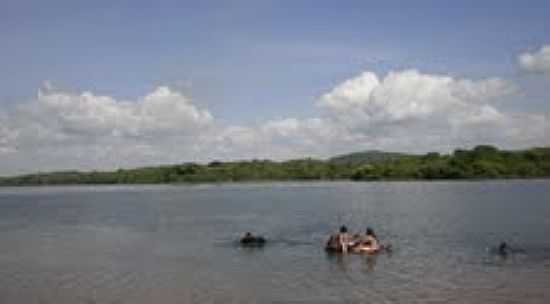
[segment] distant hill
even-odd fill
[[[367,151],[350,153],[350,154],[339,155],[329,159],[329,162],[339,164],[356,164],[377,163],[394,160],[398,159],[404,156],[410,156],[410,154],[399,153],[395,152],[385,152],[377,150],[371,150]]]

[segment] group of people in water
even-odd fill
[[[338,232],[330,236],[325,245],[325,251],[333,253],[361,253],[374,254],[384,250],[390,252],[391,252],[391,245],[384,245],[380,242],[373,229],[369,227],[366,228],[365,233],[359,233],[353,234],[349,232],[347,226],[341,226]],[[264,237],[247,232],[240,240],[240,245],[247,247],[262,247],[267,241]],[[514,253],[524,253],[524,251],[516,248],[512,249],[507,243],[503,241],[496,247],[491,248],[490,252],[505,257],[509,254]]]
[[[331,235],[326,243],[325,248],[328,252],[347,253],[364,253],[373,254],[385,249],[389,249],[389,246],[383,246],[379,241],[373,229],[369,227],[366,230],[364,234],[359,233],[355,234],[351,234],[346,226],[341,226],[338,233]],[[256,236],[249,232],[247,232],[240,240],[240,244],[244,246],[262,246],[266,243],[266,239],[261,236]]]
[[[379,241],[373,229],[368,227],[363,235],[362,233],[351,234],[346,226],[341,226],[338,233],[330,236],[325,246],[325,249],[330,252],[347,253],[366,253],[371,254],[376,253],[384,249],[384,246]]]

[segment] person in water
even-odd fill
[[[368,227],[364,236],[359,240],[357,245],[354,249],[355,251],[360,252],[373,253],[378,252],[381,248],[379,241],[377,237],[372,228]]]
[[[341,226],[338,234],[337,235],[337,240],[342,252],[345,253],[354,245],[353,239],[346,226]]]
[[[351,251],[357,253],[375,253],[382,250],[382,246],[372,228],[367,228],[365,235],[351,235],[348,231],[347,226],[341,226],[338,233],[334,235],[330,236],[325,246],[326,250],[336,252],[346,253]],[[390,249],[385,247],[384,247],[384,249]]]
[[[502,256],[507,256],[508,252],[509,252],[509,248],[506,242],[502,241],[504,242],[501,242],[498,248],[498,253]]]
[[[250,232],[246,232],[244,236],[240,239],[240,243],[244,245],[262,245],[267,241],[261,236],[255,236],[251,233]]]
[[[325,250],[329,251],[330,252],[339,252],[341,251],[340,244],[338,240],[338,234],[331,234],[325,245]]]
[[[368,227],[366,230],[366,239],[369,244],[373,247],[378,248],[380,247],[379,241],[377,237],[372,228]]]

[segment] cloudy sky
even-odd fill
[[[373,149],[408,152],[448,151],[483,143],[511,149],[550,145],[550,2],[544,1],[326,1],[19,1],[0,1],[0,175],[71,169],[89,170],[184,162],[259,158],[284,159],[308,156],[323,157],[354,151]]]

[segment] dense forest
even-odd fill
[[[470,150],[456,150],[450,154],[428,153],[424,155],[417,155],[371,151],[342,155],[328,160],[302,159],[279,162],[267,160],[259,160],[228,162],[213,161],[207,164],[188,163],[173,165],[101,172],[86,172],[70,171],[32,174],[13,177],[0,178],[1,186],[74,184],[147,184],[170,183],[225,182],[283,180],[339,180],[343,179],[360,180],[442,179],[524,178],[550,177],[550,147],[532,149],[517,151],[503,151],[491,146],[483,145]]]

